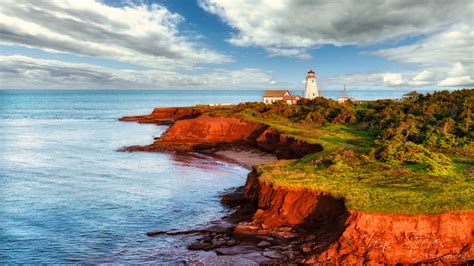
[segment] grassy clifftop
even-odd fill
[[[348,208],[362,211],[415,214],[422,213],[437,213],[456,210],[474,210],[474,157],[449,155],[451,166],[449,170],[442,174],[430,173],[425,165],[412,163],[391,163],[369,158],[366,154],[375,147],[375,136],[366,131],[357,130],[353,126],[333,125],[328,125],[318,128],[313,128],[309,125],[303,124],[299,125],[281,118],[269,119],[257,119],[244,115],[246,119],[263,123],[268,125],[287,135],[312,143],[318,143],[325,147],[323,151],[308,155],[300,160],[282,161],[257,167],[261,180],[274,185],[297,189],[313,189],[328,192],[337,197],[344,197]]]
[[[422,97],[415,101],[396,102],[387,101],[359,104],[339,104],[331,100],[321,98],[313,101],[304,101],[291,107],[283,103],[268,105],[257,103],[240,105],[230,110],[218,111],[219,115],[231,115],[255,122],[263,123],[288,136],[311,143],[322,144],[324,151],[308,155],[298,160],[282,161],[257,167],[263,181],[274,185],[297,189],[313,189],[328,192],[337,197],[343,197],[349,209],[374,212],[411,214],[434,213],[458,210],[474,210],[474,165],[473,124],[474,90],[462,90],[450,93],[442,92]]]

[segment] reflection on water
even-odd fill
[[[119,122],[115,119],[126,114],[145,113],[133,107],[138,107],[136,95],[87,93],[79,94],[6,94],[1,91],[2,109],[0,121],[0,261],[7,263],[64,263],[83,262],[88,263],[163,262],[176,261],[195,256],[205,256],[210,254],[188,252],[185,247],[192,237],[172,236],[146,237],[145,233],[150,230],[190,229],[205,225],[210,221],[224,215],[227,209],[220,205],[218,195],[227,188],[242,185],[247,171],[241,167],[215,162],[204,156],[188,154],[136,153],[116,152],[119,147],[152,143],[154,136],[162,133],[166,127]],[[111,106],[103,105],[110,100]]]

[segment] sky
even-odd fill
[[[436,89],[474,87],[474,0],[363,0],[158,0],[60,0],[2,0],[0,6],[0,89],[290,89],[294,90],[303,89],[306,72],[311,68],[317,73],[319,85],[328,90],[339,90],[345,85],[351,89]]]

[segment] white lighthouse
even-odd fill
[[[306,81],[305,98],[309,99],[313,99],[317,97],[319,97],[318,87],[317,83],[317,79],[314,71],[312,70],[310,70],[307,74]]]

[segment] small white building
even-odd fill
[[[278,101],[284,101],[288,104],[290,105],[298,103],[296,102],[301,99],[301,97],[296,95],[291,95],[291,93],[287,90],[266,90],[264,93],[263,98],[263,102],[266,104],[272,104]]]
[[[347,94],[346,87],[344,84],[344,89],[341,94],[340,96],[337,100],[338,103],[343,103],[349,100],[353,101],[354,99],[350,97]]]
[[[337,100],[338,103],[343,103],[349,100],[353,100],[352,98],[348,97],[339,97]]]

